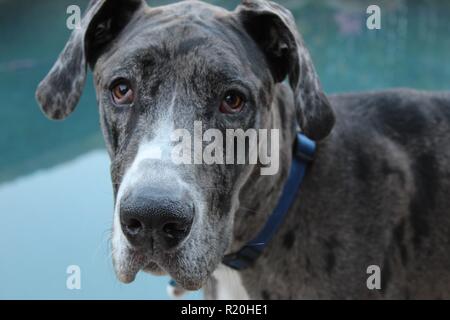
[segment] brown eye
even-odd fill
[[[118,82],[113,86],[111,91],[114,102],[119,105],[127,105],[131,104],[134,100],[134,94],[129,84],[126,80],[121,80]]]
[[[236,113],[242,110],[242,109],[244,105],[244,99],[242,95],[238,93],[234,92],[227,92],[224,97],[221,103],[219,108],[220,112],[225,113]]]

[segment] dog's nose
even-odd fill
[[[120,205],[120,218],[122,231],[133,246],[143,246],[151,244],[153,240],[156,245],[161,245],[163,249],[169,249],[175,247],[185,239],[189,233],[194,217],[194,206],[187,196],[181,197],[172,192],[152,189],[140,188],[130,192],[122,197]]]

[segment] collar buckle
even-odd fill
[[[242,270],[247,268],[254,264],[254,263],[261,254],[262,253],[262,249],[265,245],[264,243],[262,244],[248,244],[243,247],[238,251],[224,256],[222,262],[229,267],[236,270]]]

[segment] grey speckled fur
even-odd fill
[[[111,169],[115,195],[144,138],[153,137],[159,120],[170,118],[166,108],[170,103],[176,110],[172,119],[174,128],[192,128],[193,120],[202,120],[205,128],[243,128],[281,128],[281,169],[276,176],[261,176],[258,166],[199,165],[176,169],[201,200],[203,227],[194,226],[187,240],[176,251],[166,252],[153,249],[148,272],[167,272],[186,288],[196,289],[206,284],[206,297],[215,297],[216,284],[210,277],[225,253],[237,250],[260,230],[277,202],[290,165],[293,140],[298,127],[318,142],[317,155],[306,176],[298,197],[282,226],[261,257],[252,268],[241,272],[242,282],[250,298],[262,299],[391,298],[450,298],[450,93],[430,93],[403,89],[328,96],[323,94],[313,65],[289,11],[274,3],[260,0],[245,0],[233,13],[195,0],[152,9],[140,0],[92,1],[82,23],[82,29],[75,31],[54,67],[37,89],[37,98],[46,114],[53,119],[63,118],[73,111],[81,94],[88,65],[93,69],[103,133],[112,162]],[[248,94],[247,105],[241,113],[229,116],[217,113],[218,96],[230,88],[230,82]],[[117,108],[112,105],[109,91],[112,80],[119,77],[129,78],[137,93],[137,99],[131,108]],[[367,290],[366,267],[380,265],[382,290]],[[151,162],[142,170],[158,172],[161,177],[168,168]],[[160,180],[153,183],[176,189],[170,182]],[[281,83],[288,76],[289,84]]]

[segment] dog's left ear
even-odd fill
[[[326,137],[334,126],[335,116],[327,98],[321,88],[318,77],[308,52],[297,29],[294,18],[289,10],[273,2],[261,0],[243,0],[236,10],[236,14],[246,30],[258,45],[265,55],[275,81],[281,83],[288,75],[290,85],[294,93],[297,114],[300,127],[311,139],[320,140]]]
[[[138,10],[146,6],[145,0],[91,0],[86,12],[78,28],[74,29],[66,45],[52,68],[36,89],[36,98],[39,103],[44,114],[51,119],[62,119],[68,116],[75,108],[80,98],[85,83],[88,64],[92,68],[103,51],[107,46],[120,32],[127,24]]]

